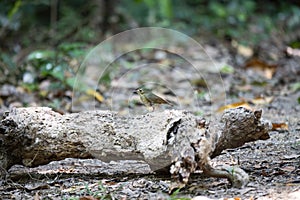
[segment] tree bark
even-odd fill
[[[269,138],[270,123],[261,118],[261,111],[251,111],[244,108],[231,109],[225,112],[222,117],[221,122],[209,124],[206,120],[195,116],[189,112],[178,110],[168,110],[161,112],[152,112],[145,115],[135,116],[121,116],[110,111],[89,111],[62,115],[53,111],[49,108],[43,107],[30,108],[15,108],[3,115],[0,125],[0,152],[1,156],[0,167],[7,169],[14,165],[19,164],[32,167],[67,158],[96,158],[102,161],[123,160],[144,160],[150,167],[154,171],[170,167],[170,172],[179,182],[186,183],[191,173],[199,168],[209,175],[219,177],[227,177],[235,186],[240,187],[245,183],[235,185],[233,176],[225,170],[225,175],[210,167],[210,159],[219,155],[224,149],[240,147],[246,142]]]

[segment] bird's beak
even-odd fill
[[[138,92],[137,91],[141,88],[136,88],[135,90],[134,88],[133,94],[138,94]]]

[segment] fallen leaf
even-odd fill
[[[246,84],[248,85],[238,86],[239,85],[236,86],[237,90],[242,91],[250,91],[252,89],[252,85]]]
[[[253,49],[250,48],[250,47],[239,44],[237,41],[233,40],[231,44],[232,44],[232,46],[236,48],[238,53],[239,54],[243,56],[248,58],[252,56],[253,54]]]
[[[104,97],[98,92],[97,91],[92,89],[88,89],[87,91],[86,89],[86,94],[94,97],[100,102],[103,102],[104,101]]]
[[[78,200],[97,200],[99,199],[92,196],[83,196],[78,198],[80,199]]]
[[[191,80],[191,84],[194,85],[198,87],[202,87],[206,88],[207,87],[207,83],[206,83],[205,79],[201,78],[197,79],[195,79]]]
[[[300,82],[297,82],[290,85],[292,91],[295,92],[299,90],[300,90]]]
[[[286,54],[289,56],[300,56],[300,49],[290,48],[292,47],[287,47],[286,50]]]
[[[241,200],[241,198],[239,197],[235,197],[231,198],[225,198],[222,200]]]
[[[270,175],[269,174],[264,168],[261,172],[261,175],[266,177]]]
[[[241,107],[243,107],[249,110],[253,110],[250,105],[246,102],[244,101],[240,101],[242,102],[238,102],[230,104],[220,107],[217,111],[218,112],[222,112],[228,109],[236,108]]]
[[[272,123],[272,129],[273,131],[278,130],[288,130],[288,124],[286,123]]]
[[[277,65],[272,65],[265,62],[261,60],[254,58],[245,63],[245,68],[248,69],[252,69],[260,73],[262,73],[263,76],[268,79],[271,79],[276,71],[277,67]]]
[[[271,103],[273,101],[274,97],[257,97],[255,98],[250,100],[250,102],[256,105],[260,105],[267,104]]]

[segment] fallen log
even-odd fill
[[[135,116],[120,116],[116,113],[109,111],[89,111],[62,115],[53,111],[49,108],[43,107],[33,107],[29,108],[15,108],[1,116],[0,131],[1,152],[0,167],[7,169],[16,164],[32,167],[67,158],[96,158],[105,162],[115,160],[141,160],[146,162],[153,171],[169,168],[172,175],[181,183],[186,184],[191,173],[198,169],[202,169],[205,174],[211,176],[228,178],[233,185],[240,188],[248,182],[248,176],[244,171],[235,169],[233,175],[231,167],[211,168],[210,159],[219,155],[224,149],[240,147],[247,142],[269,138],[270,123],[261,118],[261,111],[251,111],[244,108],[231,109],[225,112],[219,122],[209,124],[205,119],[197,117],[188,112],[179,110],[168,110],[161,112],[152,112],[145,115]]]

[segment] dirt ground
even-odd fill
[[[223,164],[238,165],[250,175],[250,183],[244,188],[231,188],[227,180],[204,177],[200,172],[193,175],[189,183],[185,188],[170,195],[167,190],[171,180],[169,176],[158,174],[125,176],[119,175],[112,175],[104,177],[96,174],[82,174],[61,170],[54,176],[44,177],[35,177],[28,173],[29,178],[16,180],[11,179],[8,171],[6,176],[1,180],[0,193],[1,199],[192,199],[205,199],[204,197],[215,199],[238,198],[245,199],[300,199],[300,85],[300,56],[294,55],[287,56],[284,52],[285,48],[266,47],[262,44],[258,56],[245,58],[241,52],[231,50],[224,45],[208,43],[205,47],[212,58],[217,64],[225,62],[235,70],[221,73],[224,88],[226,92],[225,106],[234,107],[232,103],[253,108],[259,108],[263,110],[263,117],[273,123],[274,130],[270,131],[270,139],[247,144],[237,149],[230,149],[212,160],[214,165]],[[159,67],[155,70],[145,71],[152,80],[145,79],[141,81],[134,78],[135,73],[143,73],[144,71],[131,72],[131,76],[115,77],[113,90],[102,90],[105,97],[110,97],[114,94],[114,108],[122,114],[142,114],[148,112],[139,102],[138,97],[132,94],[132,89],[140,84],[149,85],[166,98],[177,103],[176,109],[185,109],[204,117],[214,119],[220,117],[216,110],[223,111],[219,104],[215,104],[210,101],[206,84],[193,72],[193,68],[185,67],[186,62],[179,62],[166,69]],[[124,56],[123,60],[144,59],[151,55],[161,63],[169,63],[174,62],[178,59],[161,53],[146,52],[145,54],[129,55]],[[47,105],[47,102],[40,103],[33,94],[24,94],[28,99],[30,95],[37,105]],[[193,91],[186,95],[187,87],[192,88],[198,92],[195,100]],[[156,85],[152,82],[160,82],[164,78],[170,85]],[[100,103],[95,106],[104,110],[109,105]],[[206,72],[213,82],[216,72]],[[167,89],[171,87],[176,95],[172,95]],[[23,101],[20,94],[19,100],[10,101],[12,102]],[[0,92],[8,90],[3,85]],[[2,107],[1,113],[10,106]],[[186,74],[183,79],[178,74]],[[123,87],[124,82],[131,84]],[[157,109],[168,109],[163,106]]]

